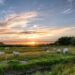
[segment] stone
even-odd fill
[[[69,49],[68,48],[64,48],[63,51],[64,54],[68,53]]]
[[[13,55],[15,56],[19,56],[21,54],[19,52],[13,51]]]

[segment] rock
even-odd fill
[[[13,55],[15,56],[19,56],[21,54],[19,52],[13,51]]]
[[[64,48],[63,51],[64,54],[68,53],[69,49],[68,48]]]
[[[57,53],[61,53],[61,49],[57,49]]]
[[[5,54],[5,52],[0,52],[0,56]]]
[[[5,50],[9,50],[10,48],[9,47],[5,47]]]
[[[46,51],[50,48],[47,47],[44,47],[43,50]]]
[[[50,51],[49,50],[45,51],[49,53]]]
[[[21,64],[27,64],[27,61],[20,61]]]

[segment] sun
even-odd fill
[[[34,42],[29,43],[32,45],[33,45],[37,44]]]
[[[37,43],[34,41],[30,42],[28,42],[28,45],[33,46],[35,46]]]

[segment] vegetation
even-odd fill
[[[75,37],[62,37],[60,38],[56,41],[57,46],[58,45],[70,45],[75,46]]]
[[[25,64],[20,63],[20,61],[18,60],[9,60],[8,62],[0,63],[0,74],[2,74],[2,75],[9,72],[10,71],[17,71],[24,72],[24,74],[28,73],[32,72],[31,73],[35,72],[39,70],[41,71],[43,69],[47,70],[48,68],[51,72],[52,71],[53,74],[51,75],[55,75],[56,72],[56,75],[58,75],[58,73],[60,69],[59,68],[62,68],[62,66],[60,67],[60,64],[63,64],[64,65],[69,63],[72,64],[70,63],[74,64],[75,62],[75,56],[74,55],[66,54],[68,55],[58,54],[49,54],[45,56],[41,56],[40,58],[30,60]],[[58,68],[58,69],[53,68],[56,67]],[[59,66],[57,66],[58,64]]]
[[[53,66],[52,70],[46,71],[45,70],[42,74],[41,70],[39,73],[38,71],[33,74],[34,75],[75,75],[75,64],[73,63],[68,63],[66,64],[57,64]]]

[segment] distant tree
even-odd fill
[[[71,45],[72,41],[73,42],[72,38],[74,37],[63,37],[59,38],[56,42],[56,44],[61,45]]]
[[[71,45],[75,45],[75,38],[74,36],[71,40]]]

